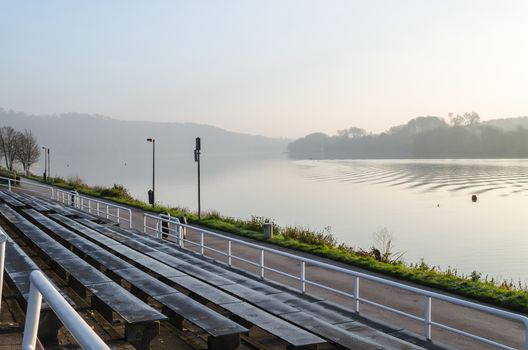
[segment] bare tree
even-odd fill
[[[15,156],[17,161],[19,161],[22,165],[26,175],[30,175],[30,167],[38,161],[40,156],[40,149],[36,139],[30,130],[25,129],[24,132],[17,133],[16,142],[16,149]]]
[[[480,117],[478,113],[474,112],[467,112],[469,113],[464,113],[463,117],[465,121],[466,125],[470,126],[478,124],[480,121]]]
[[[7,169],[10,171],[13,171],[14,162],[16,158],[17,140],[19,133],[9,126],[0,128],[0,148],[3,155],[5,159]]]
[[[457,113],[456,117],[453,113],[449,113],[449,117],[450,121],[453,126],[470,126],[477,125],[480,121],[480,117],[478,113],[474,112],[467,112],[462,115],[458,115]]]

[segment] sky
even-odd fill
[[[333,135],[336,130],[356,126],[378,133],[417,116],[431,115],[447,117],[448,113],[478,112],[483,120],[528,115],[528,1],[415,0],[339,1],[335,0],[197,1],[0,1],[0,107],[35,114],[74,112],[106,115],[117,119],[204,123],[234,131],[278,137],[296,138],[318,130]]]

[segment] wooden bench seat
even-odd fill
[[[21,208],[26,206],[27,205],[23,203],[14,198],[7,194],[8,192],[3,190],[1,191],[0,192],[0,199],[6,203],[13,207]]]
[[[27,197],[19,194],[15,192],[4,192],[7,194],[17,200],[23,203],[27,206],[31,207],[37,210],[42,212],[51,210],[49,208],[49,207],[41,205],[34,200]]]
[[[37,250],[47,259],[54,262],[54,266],[59,266],[61,270],[68,274],[74,290],[80,290],[89,289],[93,294],[91,298],[92,307],[100,312],[108,321],[113,322],[113,311],[125,322],[125,339],[137,349],[149,349],[151,340],[159,334],[159,321],[168,319],[162,314],[131,294],[113,281],[109,279],[99,271],[84,261],[39,229],[13,210],[4,205],[0,205],[0,213],[10,225],[14,229],[33,247]],[[39,213],[32,209],[28,210]]]

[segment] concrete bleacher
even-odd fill
[[[336,348],[359,349],[421,349],[428,345],[413,340],[407,341],[392,336],[362,323],[353,312],[320,299],[301,294],[285,286],[260,280],[242,272],[216,263],[212,260],[182,249],[175,244],[139,232],[110,225],[52,202],[40,200],[26,194],[14,194],[0,191],[0,224],[7,227],[32,248],[54,270],[68,281],[68,285],[82,298],[90,300],[91,307],[109,321],[113,321],[115,315],[126,325],[124,338],[137,349],[146,349],[159,332],[159,322],[167,322],[181,331],[189,324],[207,334],[207,348],[233,350],[239,347],[241,337],[252,339],[250,329],[256,328],[270,335],[287,348],[296,349],[318,349]],[[9,278],[38,267],[11,239],[6,261]],[[18,277],[20,291],[23,296],[24,277]]]

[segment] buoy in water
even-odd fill
[[[471,200],[472,198],[472,202],[477,202],[477,195],[472,195]]]

